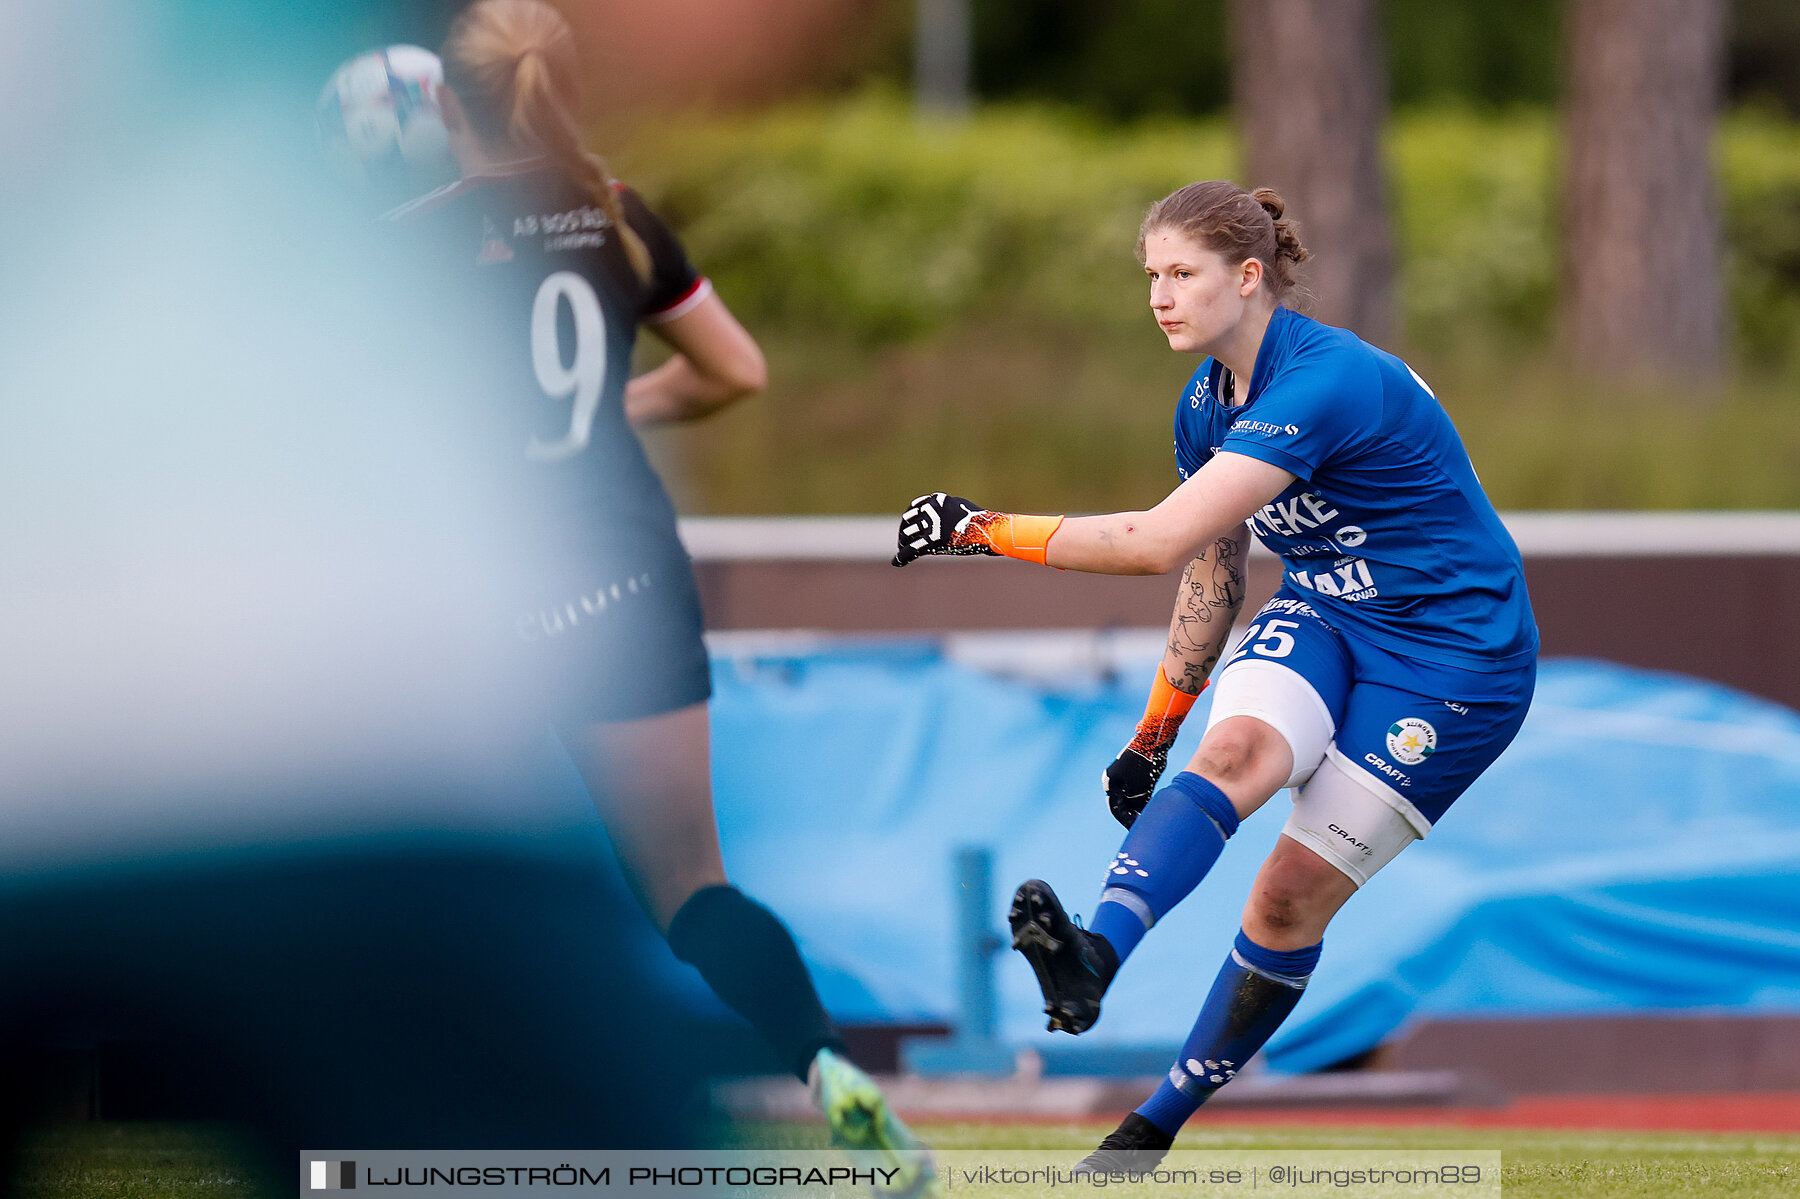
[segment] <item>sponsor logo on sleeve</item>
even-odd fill
[[[1266,436],[1289,435],[1297,435],[1300,431],[1299,426],[1292,424],[1283,425],[1260,421],[1248,420],[1238,420],[1231,425],[1231,432],[1242,432]]]

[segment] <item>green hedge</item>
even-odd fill
[[[632,174],[682,233],[691,251],[747,320],[783,324],[872,344],[905,340],[996,312],[1115,327],[1141,316],[1140,273],[1132,255],[1136,229],[1146,203],[1193,177],[1229,173],[1236,167],[1232,141],[1222,124],[1152,126],[1121,133],[1040,109],[988,109],[961,125],[919,124],[899,97],[879,92],[840,107],[781,111],[768,116],[662,131]]]
[[[1034,107],[988,107],[961,125],[920,123],[898,95],[875,92],[848,103],[660,130],[625,156],[633,176],[682,230],[691,250],[746,316],[875,344],[912,338],[997,311],[1103,329],[1142,325],[1142,285],[1133,256],[1136,225],[1147,203],[1191,179],[1234,175],[1239,157],[1228,125],[1217,121],[1103,127],[1066,112]],[[1527,341],[1547,336],[1554,308],[1556,156],[1555,121],[1540,109],[1500,115],[1435,110],[1396,116],[1388,135],[1402,304],[1411,339],[1430,348],[1450,346],[1473,331]],[[1737,321],[1757,361],[1791,354],[1794,304],[1800,301],[1800,127],[1767,116],[1741,115],[1727,121],[1719,142]]]
[[[960,124],[920,122],[900,95],[875,91],[846,102],[661,128],[615,156],[615,165],[668,216],[727,301],[772,352],[772,393],[712,428],[661,440],[666,462],[685,468],[687,504],[714,511],[884,510],[895,496],[962,479],[1005,490],[990,502],[1100,508],[1152,501],[1166,484],[1169,404],[1192,363],[1170,355],[1146,313],[1146,289],[1133,246],[1146,204],[1190,179],[1236,175],[1238,148],[1224,121],[1165,121],[1115,128],[1049,107],[987,106]],[[1498,502],[1508,506],[1768,506],[1800,503],[1800,481],[1738,461],[1746,445],[1799,448],[1790,397],[1800,370],[1800,126],[1766,114],[1736,113],[1723,124],[1718,146],[1739,379],[1699,422],[1670,395],[1601,393],[1558,374],[1553,351],[1558,262],[1556,120],[1543,109],[1499,114],[1436,110],[1396,115],[1387,132],[1405,354],[1429,375],[1462,426]],[[1604,448],[1605,470],[1558,440],[1560,418],[1577,412],[1580,427],[1618,430],[1617,407],[1640,417]]]

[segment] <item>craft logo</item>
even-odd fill
[[[352,1161],[333,1162],[325,1161],[311,1161],[309,1165],[310,1169],[310,1190],[356,1189],[356,1163]]]
[[[1434,727],[1425,720],[1417,718],[1405,718],[1390,727],[1386,737],[1386,743],[1391,756],[1402,764],[1417,765],[1432,755],[1436,751],[1438,738]]]
[[[1373,850],[1368,844],[1358,839],[1351,833],[1336,823],[1329,823],[1328,827],[1330,831],[1359,851],[1366,857],[1372,856]]]

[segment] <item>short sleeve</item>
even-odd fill
[[[1198,416],[1213,360],[1208,357],[1192,376],[1178,403],[1173,420],[1175,457],[1178,473],[1184,481],[1198,471],[1206,459]]]
[[[1249,456],[1285,469],[1309,482],[1317,470],[1354,447],[1378,429],[1381,417],[1381,382],[1373,363],[1364,364],[1332,355],[1321,361],[1295,363],[1269,385],[1230,427],[1220,449]]]
[[[711,294],[710,282],[698,274],[675,235],[631,188],[620,187],[621,206],[626,220],[647,247],[651,262],[651,273],[646,290],[641,319],[649,323],[667,322],[685,314]]]

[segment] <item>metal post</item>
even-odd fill
[[[920,110],[935,115],[961,116],[968,110],[971,72],[970,0],[917,0],[916,11],[914,70],[915,101]]]
[[[992,854],[986,847],[965,847],[957,851],[955,861],[959,995],[958,1039],[987,1042],[995,1037],[998,1027],[993,958],[1003,943],[988,927],[992,896]]]
[[[902,1058],[907,1068],[921,1074],[969,1074],[1008,1075],[1014,1070],[1014,1054],[998,1040],[998,1008],[994,977],[994,957],[1007,943],[990,929],[992,909],[992,852],[986,847],[973,846],[957,849],[953,863],[958,1000],[956,1020],[951,1037],[946,1040],[914,1038],[902,1043]]]

